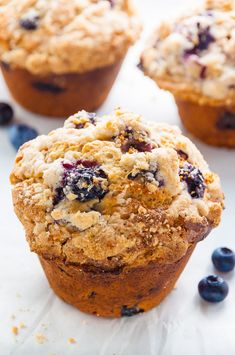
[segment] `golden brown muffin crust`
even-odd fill
[[[227,105],[232,105],[235,100],[235,91],[234,87],[235,75],[234,65],[235,55],[235,34],[234,30],[235,18],[235,2],[232,0],[206,0],[204,5],[172,21],[162,23],[156,30],[143,52],[141,59],[141,64],[146,75],[150,76],[160,87],[171,92],[178,98],[182,100],[189,100],[196,103],[214,106]]]
[[[11,177],[13,188],[13,198],[16,212],[24,226],[31,249],[39,254],[62,259],[69,263],[88,264],[110,268],[122,265],[140,265],[153,260],[163,263],[172,263],[182,258],[191,244],[196,242],[219,223],[223,206],[223,198],[218,177],[210,171],[202,156],[196,148],[177,128],[164,124],[144,123],[139,115],[117,109],[114,113],[101,118],[82,111],[66,120],[64,127],[25,144],[19,151]]]
[[[130,0],[14,0],[0,1],[0,60],[16,68],[23,68],[34,74],[43,75],[50,73],[61,74],[74,72],[79,73],[110,65],[123,58],[127,50],[137,39],[141,30],[141,26],[133,8]]]

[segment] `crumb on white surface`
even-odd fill
[[[24,308],[19,308],[19,310],[18,311],[23,313],[34,312],[34,311],[28,308],[22,309]]]
[[[18,335],[20,330],[26,328],[26,326],[23,322],[19,322],[21,323],[17,326],[12,326],[11,330],[14,335],[16,336]]]
[[[42,344],[47,340],[45,336],[43,334],[39,333],[35,335],[35,340],[36,338],[37,343]]]
[[[19,328],[17,326],[13,326],[11,329],[12,332],[16,337],[19,333]]]
[[[68,342],[71,344],[75,344],[76,342],[76,340],[75,339],[71,337],[71,338],[68,339]]]
[[[22,321],[19,325],[19,328],[22,329],[26,328],[26,326]]]

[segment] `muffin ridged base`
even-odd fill
[[[90,112],[95,111],[106,99],[119,72],[123,59],[111,65],[83,73],[53,74],[44,76],[34,75],[23,69],[15,69],[2,64],[1,65],[2,72],[9,90],[16,101],[25,108],[30,111],[38,114],[55,117],[66,117],[73,114],[78,111],[84,109]]]
[[[63,262],[57,259],[50,259],[40,256],[39,258],[50,285],[56,294],[63,300],[84,312],[105,317],[120,317],[127,314],[132,315],[147,311],[156,306],[166,297],[173,288],[177,280],[184,268],[196,245],[196,243],[190,247],[185,255],[178,261],[172,264],[161,264],[152,262],[144,266],[134,267],[127,267],[111,270],[105,270],[97,268],[79,265],[67,265]]]
[[[235,148],[235,106],[221,106],[199,105],[199,104],[184,100],[176,99],[176,103],[178,107],[180,117],[185,128],[192,134],[204,142],[211,145],[231,148]],[[229,121],[229,116],[231,118]],[[231,117],[234,115],[234,118]]]

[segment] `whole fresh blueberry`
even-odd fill
[[[14,113],[12,108],[9,104],[2,102],[0,102],[0,125],[6,125],[10,123],[12,121]]]
[[[38,135],[37,131],[35,129],[24,124],[13,124],[9,129],[9,137],[10,141],[16,150],[18,150],[22,144],[23,145],[26,142],[33,139],[37,137]]]
[[[212,261],[216,269],[222,272],[228,272],[233,270],[235,265],[235,256],[234,252],[230,249],[225,247],[223,247],[215,249],[212,255]]]
[[[215,303],[223,301],[226,297],[228,295],[229,289],[227,282],[221,277],[216,275],[211,275],[204,278],[199,282],[198,286],[198,290],[201,297],[205,300],[209,302]]]

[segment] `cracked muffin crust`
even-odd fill
[[[202,156],[196,148],[177,128],[165,124],[145,123],[139,115],[117,109],[112,113],[101,118],[92,113],[81,111],[67,119],[63,127],[27,143],[19,150],[11,176],[15,210],[24,227],[31,250],[37,253],[50,285],[56,294],[65,301],[85,312],[106,317],[132,316],[146,311],[159,304],[171,290],[185,266],[198,241],[206,237],[213,227],[219,225],[223,204],[223,197],[218,176],[210,171]]]
[[[130,0],[25,0],[21,1],[15,0],[4,1],[0,0],[0,14],[1,18],[0,29],[0,57],[3,62],[15,68],[23,68],[34,74],[40,75],[69,73],[73,72],[80,73],[110,65],[122,59],[130,45],[134,43],[140,34],[141,27]]]
[[[209,144],[235,148],[235,142],[235,69],[234,65],[235,53],[235,4],[234,0],[206,0],[203,6],[171,22],[162,23],[153,35],[142,55],[140,65],[146,75],[153,79],[162,89],[168,90],[174,95],[181,119],[186,128],[195,136]]]
[[[24,226],[31,250],[42,256],[58,259],[68,264],[88,265],[109,270],[127,265],[132,267],[144,265],[152,261],[162,264],[171,264],[180,260],[187,252],[190,247],[205,236],[211,229],[219,224],[223,205],[223,197],[218,176],[210,171],[202,156],[190,140],[183,136],[178,128],[165,124],[145,123],[139,115],[117,109],[112,113],[101,118],[82,110],[68,119],[63,127],[27,143],[19,150],[11,176],[11,182],[13,186],[13,197],[16,213]]]

